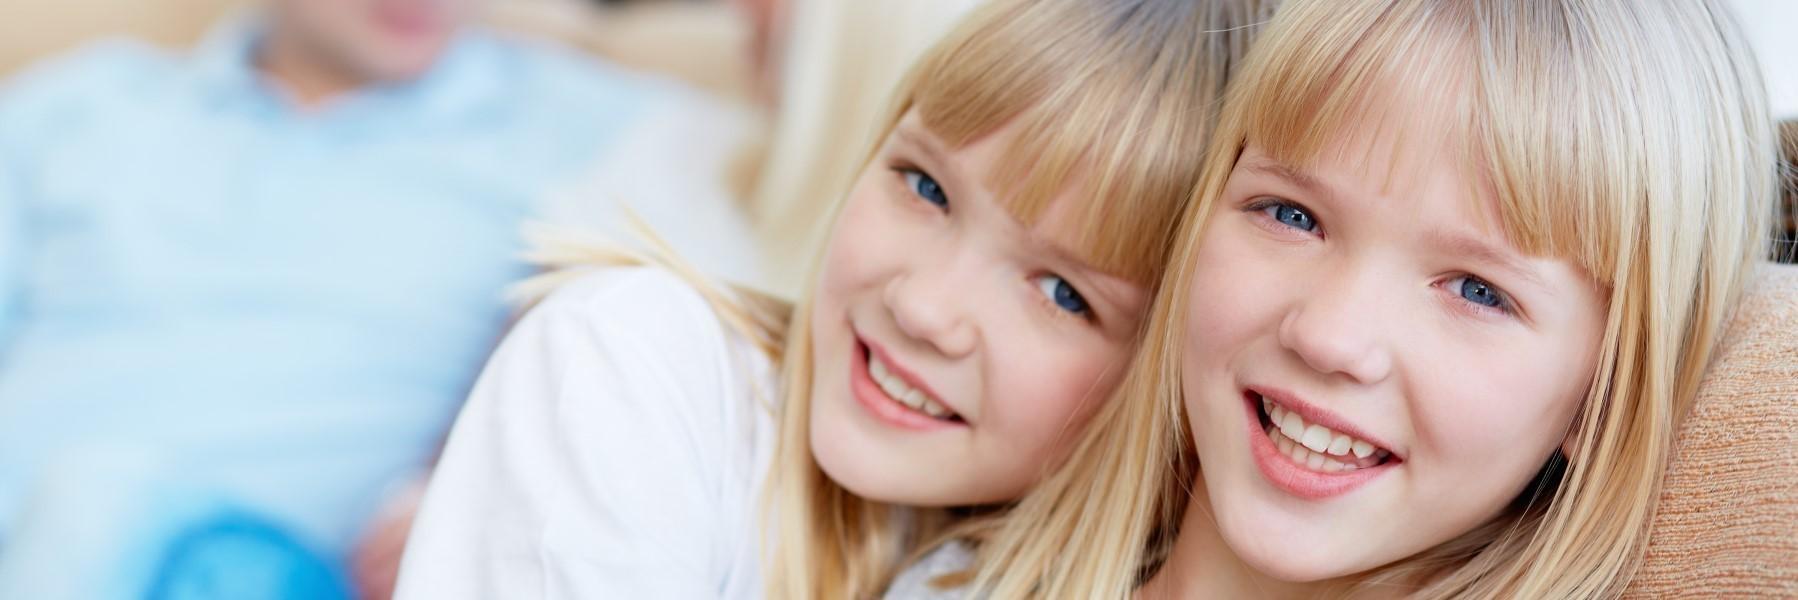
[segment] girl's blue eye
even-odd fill
[[[1506,301],[1502,292],[1485,281],[1473,276],[1461,276],[1449,281],[1449,289],[1460,297],[1472,303],[1491,308],[1500,309],[1506,309]]]
[[[1056,276],[1050,275],[1039,278],[1038,287],[1057,308],[1076,315],[1087,315],[1090,311],[1090,307],[1080,293],[1063,278]]]
[[[1280,203],[1274,203],[1261,208],[1263,212],[1276,221],[1284,225],[1307,232],[1314,232],[1317,228],[1317,224],[1313,216],[1304,209],[1290,204]]]
[[[911,191],[925,201],[942,208],[947,208],[949,203],[946,194],[936,180],[927,174],[917,170],[908,169],[903,172],[906,184]]]

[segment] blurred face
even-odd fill
[[[1592,379],[1602,330],[1605,295],[1582,271],[1566,261],[1522,255],[1499,232],[1491,198],[1468,196],[1484,186],[1461,169],[1451,145],[1418,146],[1403,155],[1390,137],[1366,131],[1340,140],[1308,165],[1281,164],[1250,144],[1236,164],[1199,248],[1189,296],[1183,374],[1184,396],[1211,508],[1223,539],[1239,558],[1262,574],[1290,582],[1316,581],[1377,568],[1444,543],[1498,516],[1531,482],[1564,439]]]
[[[814,365],[810,435],[816,461],[831,478],[857,495],[881,501],[922,506],[972,505],[1014,499],[1046,471],[1113,384],[1140,316],[1143,291],[1133,284],[1094,269],[1064,249],[1065,207],[1081,198],[1059,198],[1033,226],[1016,221],[985,184],[1011,129],[1006,128],[959,148],[948,148],[913,115],[907,115],[854,185],[831,239],[812,314]]]
[[[368,82],[394,82],[417,78],[431,67],[470,12],[474,0],[271,0],[271,11],[276,35],[287,37],[290,44],[313,60],[327,63],[330,68]]]

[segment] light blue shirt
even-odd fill
[[[547,187],[566,182],[654,99],[653,86],[561,51],[474,31],[458,40],[427,76],[411,84],[359,92],[311,113],[297,108],[251,65],[256,28],[226,26],[190,56],[172,55],[140,45],[109,42],[33,70],[0,90],[0,562],[20,560],[34,540],[70,536],[77,524],[120,538],[156,528],[155,500],[202,493],[267,516],[326,553],[344,552],[389,485],[427,464],[508,317],[501,290],[524,275],[517,230]]]

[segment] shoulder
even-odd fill
[[[659,267],[636,266],[593,268],[559,286],[527,314],[517,334],[538,340],[551,354],[597,357],[638,381],[674,384],[703,395],[707,390],[740,396],[760,393],[772,378],[771,358],[755,348],[748,338],[726,325],[716,309],[692,282]]]
[[[56,113],[77,110],[88,104],[122,97],[171,73],[177,63],[168,52],[140,42],[121,40],[109,40],[94,43],[64,55],[34,64],[0,86],[0,118],[40,120],[55,117]]]

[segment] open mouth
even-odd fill
[[[1345,474],[1393,463],[1397,460],[1390,451],[1375,444],[1306,420],[1295,411],[1281,405],[1253,390],[1245,390],[1244,395],[1257,412],[1261,429],[1279,455],[1299,467],[1319,474]]]
[[[865,363],[864,372],[879,394],[896,407],[913,414],[946,423],[965,424],[965,420],[942,402],[909,381],[907,376],[884,360],[866,344],[858,341],[858,358]]]

